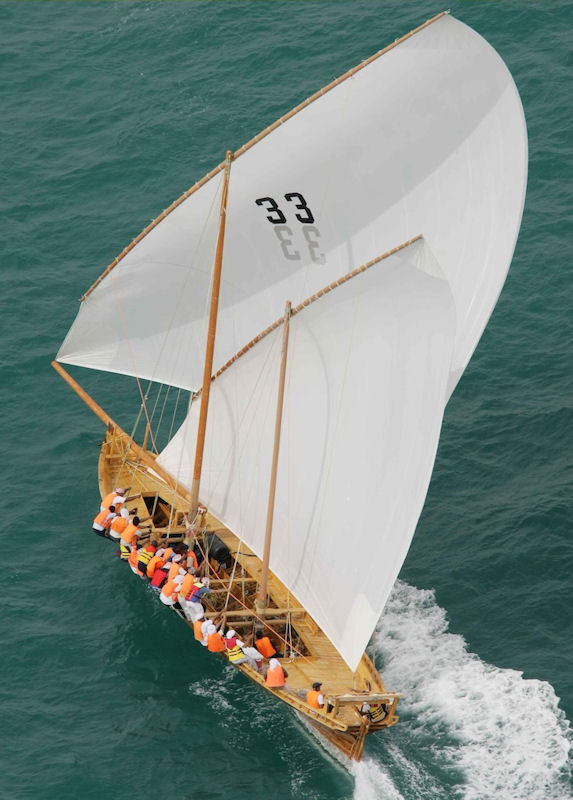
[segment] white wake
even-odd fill
[[[468,652],[463,637],[449,633],[445,612],[437,605],[432,591],[420,590],[398,581],[377,628],[378,652],[384,664],[383,677],[388,688],[403,693],[400,708],[403,717],[396,728],[387,732],[384,746],[375,746],[380,755],[374,759],[370,756],[354,769],[355,779],[354,800],[429,798],[457,798],[469,800],[566,800],[571,797],[570,778],[571,729],[551,684],[538,680],[526,680],[517,670],[503,669],[485,663],[477,656]]]

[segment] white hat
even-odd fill
[[[236,636],[236,632],[232,629],[228,631],[226,635],[227,638],[230,639]]]
[[[115,488],[114,491],[115,494],[124,495],[126,490],[122,488]]]
[[[181,555],[179,554],[177,554],[173,556],[172,561],[176,563],[180,562],[181,560]]]

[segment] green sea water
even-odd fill
[[[525,107],[530,147],[529,183],[523,223],[509,277],[484,336],[447,409],[432,483],[413,544],[376,635],[377,661],[389,686],[403,693],[400,724],[384,735],[368,738],[363,763],[353,768],[340,764],[288,710],[197,646],[183,624],[115,560],[109,544],[88,533],[99,503],[96,468],[103,427],[49,367],[75,315],[79,296],[144,226],[223,157],[336,76],[443,9],[434,2],[222,0],[199,2],[62,2],[0,2],[0,235],[2,326],[0,333],[5,579],[2,584],[0,798],[62,800],[177,798],[413,800],[563,800],[573,797],[569,755],[573,701],[571,469],[573,465],[573,133],[573,4],[560,0],[451,3],[451,13],[480,32],[500,53],[514,76]],[[77,370],[73,373],[122,425],[129,429],[140,403],[136,385],[126,378]]]

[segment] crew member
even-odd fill
[[[176,577],[167,580],[161,590],[160,595],[160,600],[166,605],[173,606],[177,601],[181,580],[182,582],[184,571],[183,574],[175,576]]]
[[[102,498],[101,503],[100,510],[105,510],[109,508],[112,504],[119,510],[120,506],[125,502],[125,489],[121,488],[117,488]]]
[[[271,658],[269,664],[265,677],[265,685],[270,688],[281,688],[285,685],[288,674],[276,658]]]
[[[226,654],[231,664],[238,665],[248,660],[244,653],[243,650],[244,643],[236,638],[236,632],[232,629],[227,632],[225,640]]]
[[[368,702],[363,702],[359,712],[361,715],[366,716],[374,723],[379,722],[386,718],[388,714],[387,703],[381,702],[369,704]]]
[[[118,515],[112,520],[109,532],[109,537],[118,542],[120,541],[121,535],[129,523],[129,512],[126,508],[122,507]]]
[[[163,557],[165,549],[161,548],[156,550],[155,554],[150,560],[147,566],[146,570],[146,574],[148,578],[153,579],[156,570],[162,567],[165,563]]]
[[[255,640],[255,647],[263,657],[269,659],[273,657],[277,652],[273,646],[268,636],[261,636]]]
[[[93,522],[93,531],[98,535],[107,538],[107,532],[116,516],[115,508],[112,504],[109,508],[101,510],[96,516]]]
[[[207,639],[207,649],[211,652],[225,652],[226,648],[226,641],[225,639],[212,622],[206,627]]]
[[[138,569],[142,575],[147,575],[147,568],[150,561],[155,554],[157,549],[157,542],[153,540],[144,545],[138,552]]]
[[[120,553],[122,560],[128,560],[131,549],[131,545],[137,543],[137,539],[141,534],[140,524],[141,520],[138,516],[134,516],[133,520],[127,526],[121,535],[120,544]],[[144,526],[149,528],[152,526]]]
[[[307,704],[316,709],[321,710],[324,708],[325,702],[324,697],[320,690],[322,685],[320,682],[314,682],[312,685],[312,689],[307,692],[306,698]]]
[[[130,553],[128,557],[128,563],[132,571],[140,577],[144,577],[144,573],[139,569],[138,564],[139,556],[138,549],[136,543],[131,545],[131,549]]]

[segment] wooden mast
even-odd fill
[[[192,487],[191,492],[190,519],[192,522],[197,514],[200,482],[204,447],[213,359],[217,317],[226,219],[226,210],[230,170],[233,153],[227,150],[221,200],[219,229],[215,257],[208,333],[207,338],[199,420]]]
[[[256,610],[259,614],[264,611],[266,603],[269,567],[271,538],[275,499],[277,471],[284,396],[284,392],[289,331],[291,311],[291,302],[287,301],[285,308],[283,332],[282,351],[279,382],[275,426],[274,442],[267,515],[261,575],[259,587],[255,601]]]

